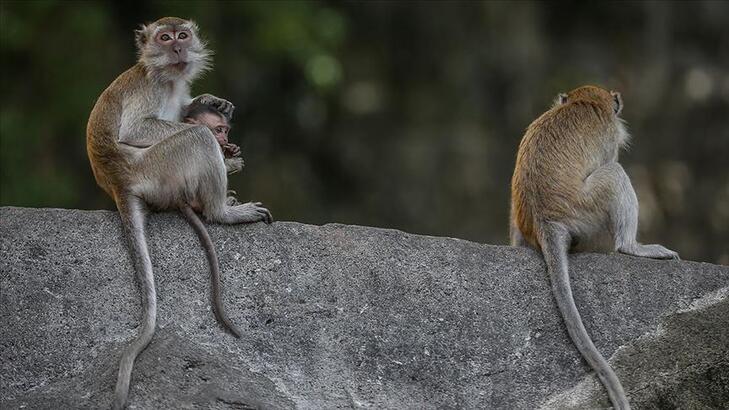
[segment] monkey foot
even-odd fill
[[[680,260],[678,253],[662,246],[657,244],[643,245],[642,243],[630,246],[622,247],[618,249],[618,252],[625,254],[641,257],[644,257],[658,259],[671,259]]]
[[[236,197],[231,195],[227,197],[225,203],[229,206],[235,206],[240,204],[240,203]],[[236,193],[232,194],[235,195],[235,194]]]
[[[272,215],[268,209],[264,208],[260,202],[249,202],[243,204],[232,206],[229,212],[235,216],[238,221],[233,223],[252,222],[257,222],[261,221],[267,224],[271,224],[273,221]]]

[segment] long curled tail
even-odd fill
[[[143,323],[138,336],[125,350],[121,358],[118,376],[112,408],[116,410],[124,408],[128,397],[131,375],[136,357],[146,348],[153,336],[156,324],[156,292],[151,262],[147,245],[145,232],[146,206],[140,198],[129,195],[118,200],[117,204],[129,245],[131,257],[143,289]]]
[[[581,354],[596,373],[606,389],[613,407],[617,410],[629,410],[630,406],[622,386],[613,370],[594,345],[583,324],[573,298],[570,284],[568,266],[568,253],[571,237],[565,226],[559,223],[547,222],[540,225],[540,234],[539,241],[550,278],[553,293],[564,320],[569,334],[573,342]]]
[[[205,251],[210,268],[212,287],[212,291],[213,311],[217,321],[225,328],[237,338],[241,337],[240,332],[231,322],[226,313],[222,302],[219,264],[216,251],[208,232],[197,214],[187,205],[183,205],[181,208],[183,214],[195,231],[199,238]]]

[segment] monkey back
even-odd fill
[[[609,108],[595,99],[578,99],[553,107],[530,124],[519,146],[514,173],[512,178],[511,193],[514,221],[526,241],[535,246],[538,227],[544,220],[561,221],[573,217],[575,212],[574,204],[579,204],[581,199],[581,191],[586,177],[601,164],[613,159],[616,154],[616,142],[605,138],[606,135],[613,135],[615,117]],[[537,214],[541,220],[534,219]]]

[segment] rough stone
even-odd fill
[[[208,226],[220,255],[225,303],[232,320],[245,332],[242,340],[230,336],[214,321],[209,302],[209,272],[194,232],[178,214],[154,214],[147,225],[160,305],[156,337],[135,363],[130,396],[130,409],[204,409],[467,408],[609,408],[602,386],[571,344],[554,303],[540,254],[532,250],[479,244],[457,239],[420,236],[393,230],[333,224],[317,226],[288,222],[242,226]],[[120,353],[136,333],[141,313],[139,290],[123,240],[118,215],[114,212],[0,207],[1,409],[107,408],[111,402]],[[636,408],[719,408],[729,402],[729,267],[685,261],[659,261],[619,255],[582,254],[570,256],[574,297],[598,349],[609,359]]]

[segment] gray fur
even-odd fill
[[[551,222],[544,222],[541,227],[541,236],[539,240],[549,275],[555,300],[562,315],[569,335],[576,347],[583,357],[595,371],[598,377],[606,388],[611,401],[616,409],[629,410],[630,406],[621,383],[609,364],[599,352],[593,343],[584,326],[574,301],[570,284],[568,264],[568,252],[572,238],[567,227],[563,223]]]
[[[188,206],[182,206],[181,211],[195,231],[200,240],[205,251],[209,264],[211,275],[211,281],[212,289],[211,296],[214,314],[219,323],[220,323],[237,338],[241,337],[240,331],[232,324],[225,311],[222,302],[219,264],[216,251],[208,232],[200,219],[194,211]]]
[[[134,265],[144,292],[143,304],[144,310],[142,327],[137,338],[125,349],[121,358],[112,409],[122,409],[127,401],[130,381],[134,362],[139,353],[146,348],[153,336],[156,324],[156,293],[151,261],[146,241],[145,225],[147,209],[143,201],[139,198],[131,195],[126,197],[126,200],[117,204],[119,209],[126,235],[133,258]]]

